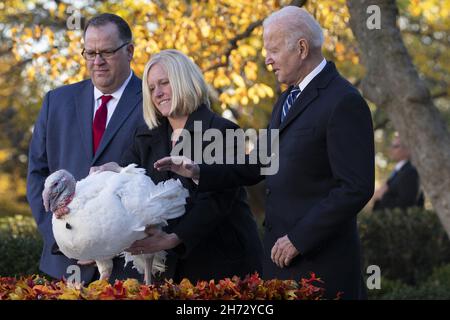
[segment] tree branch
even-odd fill
[[[1,73],[0,74],[1,77],[5,78],[5,79],[10,77],[10,75],[14,74],[21,70],[25,65],[33,61],[33,60],[34,59],[31,58],[27,59],[20,61],[17,63],[11,66],[11,68],[5,72]]]
[[[205,72],[213,70],[218,68],[227,66],[229,62],[229,57],[231,53],[232,50],[237,49],[238,45],[237,46],[237,42],[246,38],[250,36],[254,29],[261,25],[262,25],[263,20],[262,19],[257,21],[250,24],[244,32],[237,35],[229,41],[229,46],[227,50],[226,50],[224,54],[226,57],[226,61],[215,64],[203,71]]]
[[[448,91],[444,90],[446,91],[441,91],[431,95],[431,98],[434,99],[445,97],[449,96],[448,95]]]
[[[13,48],[11,47],[6,47],[5,49],[1,49],[0,52],[0,57],[7,54],[11,54],[11,52]]]
[[[215,64],[202,71],[206,72],[223,67],[228,66],[229,60],[230,55],[233,50],[237,49],[238,45],[237,42],[246,38],[250,36],[253,31],[258,27],[262,25],[264,19],[260,19],[250,24],[244,32],[237,34],[234,38],[230,39],[228,48],[223,55],[226,57],[226,61]],[[306,4],[307,0],[293,0],[290,5],[295,6],[301,7]]]

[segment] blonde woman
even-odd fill
[[[157,183],[172,178],[180,179],[186,188],[190,189],[190,197],[186,206],[186,214],[182,217],[169,222],[169,226],[163,231],[148,229],[149,237],[134,243],[129,251],[133,253],[149,253],[161,250],[169,250],[167,262],[169,271],[163,276],[178,281],[186,277],[194,282],[198,280],[220,279],[237,275],[243,277],[256,271],[261,272],[262,247],[257,231],[256,223],[247,203],[245,191],[242,187],[215,192],[196,192],[196,188],[192,181],[168,172],[158,172],[153,166],[155,161],[170,154],[173,147],[178,143],[187,143],[172,134],[183,128],[194,139],[194,122],[201,125],[203,130],[214,128],[224,133],[226,129],[237,129],[236,125],[211,111],[207,85],[198,66],[184,54],[175,50],[165,50],[154,55],[146,65],[143,77],[143,110],[146,126],[137,129],[129,152],[124,155],[121,165],[136,163],[147,170],[147,174]],[[193,154],[182,154],[193,159]],[[200,141],[191,141],[192,146]]]

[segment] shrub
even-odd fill
[[[407,284],[412,285],[423,281],[430,275],[434,268],[450,263],[450,242],[435,212],[414,208],[407,211],[397,210],[369,213],[362,213],[359,218],[359,225],[363,255],[364,266],[373,265],[378,265],[384,278],[399,280]]]
[[[39,274],[39,261],[42,250],[43,243],[41,238],[37,231],[35,223],[32,217],[26,217],[19,215],[11,217],[0,217],[0,276],[13,276],[35,274]]]
[[[399,300],[408,299],[412,294],[413,287],[406,285],[402,281],[398,280],[391,280],[387,278],[382,277],[381,282],[381,288],[379,289],[368,290],[368,296],[370,300]]]
[[[31,215],[31,211],[29,207],[28,203],[24,202],[13,201],[5,196],[0,196],[0,217],[19,215],[29,216]]]
[[[423,282],[413,286],[405,284],[398,280],[393,281],[388,279],[383,278],[381,281],[381,290],[373,290],[369,291],[369,298],[372,299],[395,300],[418,300],[416,299],[425,300],[450,300],[450,264],[437,268],[436,268],[429,278]]]

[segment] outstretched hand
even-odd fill
[[[159,160],[154,163],[154,168],[160,171],[171,171],[179,175],[187,178],[191,178],[195,180],[198,180],[200,176],[200,169],[199,165],[194,162],[190,159],[186,157],[182,156],[169,156],[171,157],[166,157]]]

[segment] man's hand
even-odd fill
[[[133,255],[145,254],[154,253],[159,251],[172,249],[181,243],[181,241],[176,234],[173,233],[169,234],[156,227],[148,226],[145,231],[149,236],[141,240],[136,241],[127,249],[125,251],[129,252]]]
[[[271,259],[278,267],[283,268],[289,266],[293,258],[300,254],[299,252],[294,246],[286,235],[277,240],[271,251]]]
[[[121,171],[122,167],[121,167],[115,162],[108,162],[110,163],[106,163],[100,166],[94,166],[90,168],[89,175],[93,174],[94,173],[99,173],[105,171],[110,171],[119,173]]]
[[[184,177],[193,179],[198,180],[200,176],[200,167],[194,162],[190,159],[186,157],[182,156],[172,156],[170,157],[166,157],[159,160],[154,163],[154,168],[160,171],[171,171],[179,175]]]

